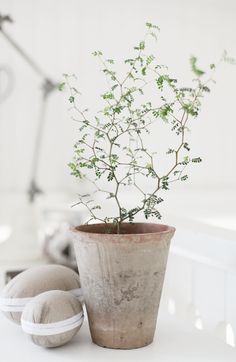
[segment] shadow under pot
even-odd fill
[[[139,348],[150,344],[153,340],[156,327],[156,323],[171,239],[175,232],[175,228],[166,225],[150,223],[122,223],[119,235],[116,231],[115,225],[100,224],[82,225],[72,230],[76,256],[79,267],[80,276],[84,299],[88,315],[91,336],[94,343],[102,347],[121,349],[130,349]]]

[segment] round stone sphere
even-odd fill
[[[50,348],[62,346],[71,340],[77,333],[81,327],[84,319],[82,305],[75,296],[68,292],[53,290],[40,294],[31,300],[26,306],[21,317],[21,323],[23,331],[29,335],[34,343],[40,346]]]
[[[10,320],[20,324],[21,315],[25,307],[30,300],[37,295],[47,291],[54,290],[70,291],[74,295],[80,300],[82,298],[79,275],[76,272],[69,268],[61,265],[51,264],[47,265],[37,266],[28,269],[19,274],[10,281],[4,288],[0,296],[0,309]]]

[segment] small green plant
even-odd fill
[[[190,146],[186,139],[189,128],[189,122],[198,116],[202,99],[210,90],[209,86],[212,81],[216,66],[211,64],[208,72],[199,69],[196,56],[191,57],[190,61],[191,69],[195,77],[191,87],[180,87],[176,79],[168,74],[168,70],[166,66],[159,64],[155,56],[147,51],[147,46],[152,37],[156,40],[160,28],[150,23],[146,23],[147,32],[143,40],[134,47],[134,55],[130,58],[124,60],[124,65],[127,69],[125,76],[121,79],[115,70],[115,61],[111,59],[106,59],[101,51],[96,51],[92,54],[100,61],[103,73],[107,79],[108,89],[100,96],[106,105],[93,116],[89,116],[88,109],[83,110],[79,104],[80,93],[74,85],[75,75],[64,74],[64,82],[60,84],[59,89],[67,88],[69,92],[69,100],[73,114],[72,118],[79,123],[79,138],[74,147],[74,158],[70,164],[71,174],[79,178],[84,178],[90,182],[93,187],[92,193],[79,195],[79,201],[75,205],[81,204],[89,211],[90,217],[88,222],[96,220],[108,224],[112,223],[117,225],[117,233],[119,233],[121,222],[133,222],[137,214],[143,213],[147,220],[151,217],[162,218],[158,208],[163,200],[162,196],[164,191],[169,189],[172,183],[176,181],[185,182],[188,177],[186,170],[189,164],[202,162],[199,156],[190,156]],[[170,133],[175,135],[174,145],[165,151],[169,167],[165,172],[161,173],[155,158],[159,156],[159,151],[151,152],[149,148],[147,135],[152,132],[154,126],[158,128],[160,122],[165,123]],[[107,201],[113,202],[114,215],[104,217],[100,216],[103,202],[99,202],[97,197],[100,193],[104,195]],[[128,209],[122,200],[121,195],[124,187],[128,187],[138,195],[134,197],[134,206]],[[146,90],[152,86],[152,100],[145,98]],[[235,61],[224,53],[224,60]]]

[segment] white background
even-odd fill
[[[157,54],[163,62],[169,65],[170,72],[185,83],[191,79],[189,57],[193,54],[199,58],[202,69],[220,58],[225,48],[231,56],[236,56],[236,2],[232,0],[200,0],[196,1],[182,0],[148,0],[142,1],[126,0],[114,1],[102,0],[98,1],[62,0],[0,0],[0,9],[2,13],[9,13],[14,20],[14,24],[5,24],[5,28],[39,64],[52,79],[61,81],[63,72],[78,74],[79,80],[79,88],[83,92],[89,107],[96,106],[96,98],[103,90],[103,83],[97,62],[91,55],[92,50],[101,49],[109,57],[121,59],[128,57],[132,48],[143,36],[145,22],[150,21],[160,26],[161,31],[158,43]],[[28,187],[39,105],[40,95],[40,80],[0,34],[0,65],[8,65],[13,69],[15,81],[14,91],[6,101],[0,104],[0,189],[3,193],[16,191],[24,192]],[[191,170],[191,179],[187,186],[199,190],[226,188],[234,190],[236,182],[235,153],[235,143],[236,123],[234,110],[236,98],[235,88],[236,76],[236,66],[221,65],[216,75],[217,84],[213,86],[211,94],[206,97],[201,114],[192,124],[192,132],[189,137],[195,153],[203,158],[204,162]],[[39,173],[40,185],[49,193],[53,191],[76,192],[80,186],[69,174],[69,170],[66,165],[71,159],[73,144],[77,136],[76,125],[70,120],[67,110],[66,96],[56,91],[51,98],[49,106]]]

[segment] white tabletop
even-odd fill
[[[229,346],[203,331],[198,330],[172,316],[164,315],[160,312],[155,340],[151,345],[144,348],[133,350],[114,350],[102,348],[95,345],[91,342],[87,321],[86,321],[77,335],[72,341],[63,347],[52,349],[44,349],[33,344],[28,336],[21,331],[21,327],[16,325],[8,320],[1,314],[0,317],[0,362],[14,362],[18,361],[27,362],[40,362],[44,361],[49,362],[88,362],[92,361],[101,362],[127,362],[135,361],[164,362],[221,362],[236,361],[236,349]]]

